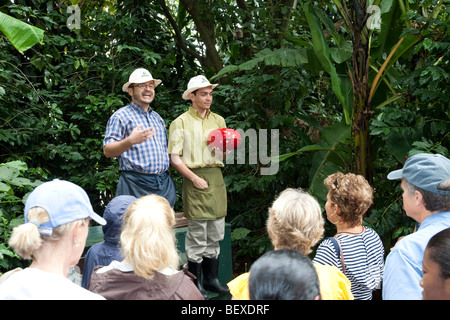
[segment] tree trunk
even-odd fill
[[[179,0],[192,17],[202,40],[205,46],[205,51],[206,55],[202,65],[208,69],[213,69],[215,73],[219,72],[223,67],[223,63],[216,49],[215,30],[214,17],[209,8],[209,1],[203,0]]]
[[[352,0],[352,7],[351,11],[352,25],[348,27],[352,34],[353,49],[352,66],[352,70],[350,77],[352,84],[354,100],[352,127],[352,133],[354,140],[356,167],[357,173],[363,175],[369,182],[373,181],[372,161],[371,152],[371,141],[369,133],[369,124],[372,113],[369,98],[369,61],[370,53],[368,29],[365,24],[368,17],[366,10],[366,0]],[[345,7],[345,0],[343,4]]]

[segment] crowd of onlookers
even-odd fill
[[[450,160],[438,154],[418,154],[408,158],[402,169],[391,172],[387,178],[391,180],[400,180],[403,193],[403,206],[406,214],[417,222],[417,230],[397,242],[384,259],[384,247],[377,233],[363,224],[363,218],[373,202],[373,189],[361,175],[337,173],[327,176],[324,183],[327,188],[326,218],[337,227],[335,236],[323,239],[325,221],[319,204],[316,199],[301,189],[288,188],[278,195],[268,211],[267,232],[275,250],[264,254],[252,264],[249,272],[239,275],[227,284],[233,299],[268,300],[372,300],[374,290],[382,290],[382,299],[450,299]],[[157,195],[149,195],[138,198],[131,196],[118,196],[109,203],[102,217],[95,213],[85,191],[69,181],[53,180],[37,187],[27,198],[24,214],[25,223],[13,229],[9,244],[21,258],[31,260],[30,267],[8,271],[0,279],[0,299],[119,299],[200,300],[204,298],[194,283],[195,277],[186,267],[180,268],[174,230],[175,218],[173,208],[165,198]],[[82,285],[77,285],[67,278],[68,268],[77,264],[85,247],[90,219],[103,226],[104,241],[91,247],[85,257]],[[316,244],[318,246],[313,259],[308,258]]]

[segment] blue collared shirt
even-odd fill
[[[389,254],[386,260],[383,283],[383,300],[418,300],[422,299],[422,288],[419,284],[423,274],[422,270],[423,258],[425,249],[431,237],[443,230],[450,227],[450,212],[440,212],[426,217],[416,232],[407,236],[398,242]]]
[[[141,107],[132,101],[129,105],[121,108],[114,113],[108,121],[103,146],[109,143],[122,140],[129,136],[134,128],[141,124],[141,129],[152,127],[155,129],[155,134],[149,139],[140,144],[136,144],[118,157],[120,171],[132,171],[150,174],[159,174],[168,170],[169,164],[169,157],[167,149],[167,134],[164,121],[160,115],[150,108],[146,111]]]

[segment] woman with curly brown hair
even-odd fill
[[[328,220],[336,226],[337,232],[335,236],[324,240],[319,247],[313,262],[325,265],[336,266],[346,275],[352,284],[351,288],[355,299],[364,300],[372,299],[372,291],[378,288],[382,281],[384,265],[384,249],[379,236],[374,230],[363,225],[363,218],[373,202],[373,189],[363,176],[350,173],[346,174],[339,172],[327,177],[324,182],[328,189],[327,200],[325,207]]]

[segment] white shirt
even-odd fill
[[[101,296],[89,291],[79,286],[63,276],[34,268],[25,268],[25,269],[14,273],[5,281],[0,286],[0,300],[106,300]]]
[[[95,272],[99,273],[104,273],[111,270],[115,269],[124,272],[130,272],[134,271],[133,265],[129,263],[121,262],[115,260],[111,262],[109,266],[106,266],[99,269]],[[173,275],[179,272],[180,271],[176,270],[168,267],[158,272],[163,274],[167,276]]]

